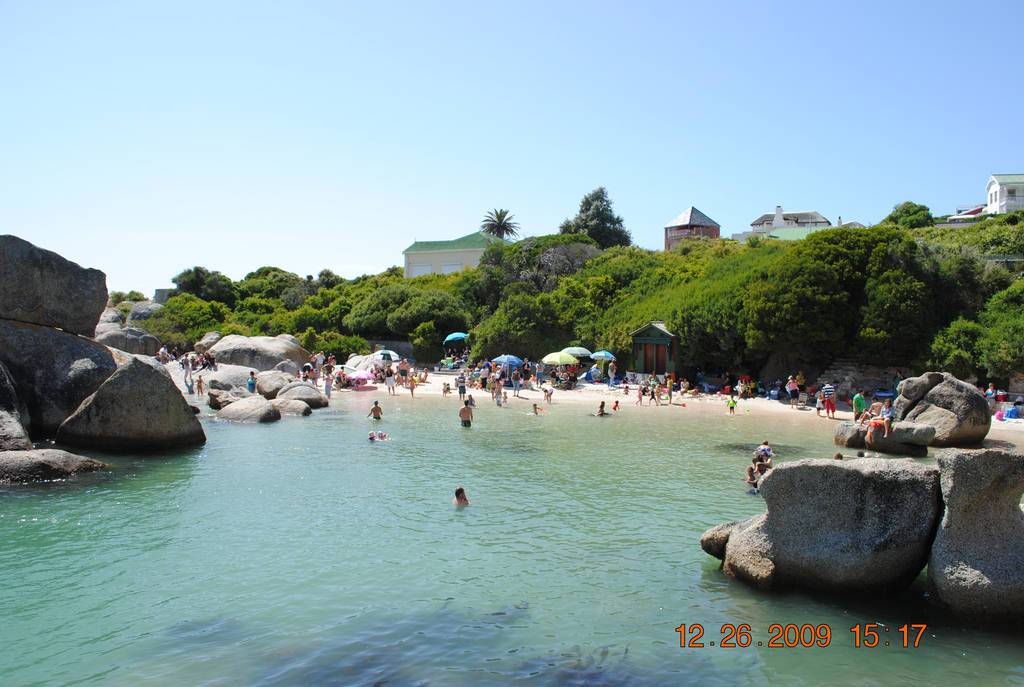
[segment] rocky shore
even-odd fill
[[[60,451],[33,449],[33,442],[52,439],[65,446],[91,448],[113,452],[146,452],[204,444],[206,436],[192,409],[178,391],[164,368],[151,358],[133,355],[92,340],[106,306],[107,294],[104,273],[94,269],[87,269],[15,236],[0,236],[0,450],[0,480],[46,479],[106,467],[101,462]]]

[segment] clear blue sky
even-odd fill
[[[348,278],[402,263],[401,251],[414,240],[448,239],[474,231],[489,208],[509,208],[527,236],[550,233],[576,212],[582,195],[603,184],[639,246],[661,248],[664,225],[691,204],[720,222],[727,237],[777,205],[873,224],[904,199],[920,202],[945,215],[960,203],[983,202],[989,173],[1024,173],[1024,61],[1020,49],[1024,2],[947,3],[583,2],[452,3],[232,2],[0,2],[0,233],[13,233],[108,274],[109,289],[153,291],[187,266],[202,265],[237,279],[261,265],[275,265],[306,275],[326,267]]]

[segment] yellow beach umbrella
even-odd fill
[[[554,365],[575,364],[579,362],[577,358],[570,354],[562,351],[558,351],[549,354],[542,358],[541,362],[549,365]]]

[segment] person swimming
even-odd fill
[[[375,432],[371,430],[368,435],[368,439],[371,443],[372,442],[376,440],[376,434]]]
[[[455,489],[455,496],[451,502],[458,507],[463,507],[467,506],[471,504],[466,495],[465,491],[463,487],[460,486]]]
[[[376,431],[376,440],[379,441],[384,441],[389,439],[389,434],[382,431],[378,431],[377,433]]]

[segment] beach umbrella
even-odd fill
[[[348,378],[359,380],[370,380],[374,379],[374,375],[371,372],[362,370],[357,370],[351,374],[347,374]]]
[[[562,349],[562,353],[567,353],[578,358],[583,357],[591,357],[591,352],[587,349],[583,347],[575,346],[577,347],[569,347]]]
[[[359,369],[351,365],[343,364],[340,366],[342,370],[347,376],[351,376],[360,371]]]
[[[550,353],[543,358],[541,362],[548,365],[552,365],[575,364],[579,362],[577,358],[570,354],[563,351]]]
[[[395,361],[400,360],[400,356],[395,352],[391,350],[387,349],[383,349],[373,353],[373,357],[378,359],[385,360]]]
[[[590,357],[595,360],[616,360],[616,358],[613,354],[606,350],[603,349],[593,353]]]
[[[506,364],[516,367],[523,365],[524,361],[516,356],[505,354],[492,360],[493,363]]]
[[[452,332],[444,339],[443,344],[446,344],[452,341],[462,340],[467,338],[469,336],[465,333],[461,332]]]

